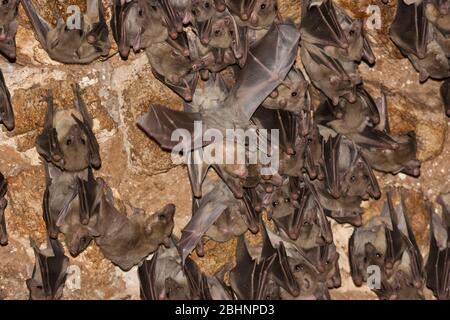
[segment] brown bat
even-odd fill
[[[108,28],[105,20],[103,4],[101,0],[87,0],[87,12],[82,16],[80,29],[69,29],[66,23],[62,18],[58,19],[56,27],[54,27],[44,20],[39,14],[31,0],[21,0],[21,1],[33,27],[37,38],[43,48],[53,60],[63,63],[70,64],[88,64],[100,57],[108,56],[111,46],[108,36]]]
[[[7,233],[5,215],[5,210],[8,203],[7,199],[5,198],[7,190],[7,181],[3,175],[4,174],[0,173],[0,245],[5,246],[3,245],[7,245],[8,241],[8,237]]]
[[[6,85],[4,77],[2,72],[0,69],[0,123],[4,124],[8,130],[13,130],[15,125],[14,113],[12,106],[10,93]]]
[[[367,268],[372,265],[380,267],[380,286],[372,288],[380,299],[423,299],[424,274],[422,264],[422,257],[416,242],[409,222],[404,204],[404,196],[401,192],[400,205],[396,210],[393,205],[391,193],[387,193],[387,201],[384,206],[381,217],[372,218],[365,226],[355,230],[349,242],[349,253],[351,272],[353,280],[357,286],[362,285],[363,281],[367,281]]]
[[[55,239],[48,238],[47,243],[47,248],[41,250],[35,241],[31,239],[31,245],[35,254],[35,264],[31,278],[26,280],[26,284],[30,292],[29,300],[58,300],[62,298],[64,285],[66,280],[67,271],[69,260],[64,254],[64,249],[59,241]]]
[[[39,154],[47,161],[66,171],[78,171],[83,170],[90,166],[97,168],[101,167],[101,162],[98,143],[92,131],[92,120],[87,110],[87,108],[82,98],[79,86],[75,84],[72,88],[75,96],[74,105],[77,109],[65,110],[54,110],[53,97],[51,92],[48,93],[47,101],[48,107],[43,131],[38,137],[36,143],[36,147]]]
[[[427,262],[425,266],[426,278],[426,286],[431,289],[436,297],[441,300],[450,300],[450,247],[449,243],[450,237],[450,194],[441,194],[438,198],[438,202],[442,207],[442,217],[433,212],[433,208],[429,204],[428,208],[430,215],[430,247]]]
[[[10,60],[15,60],[16,56],[16,45],[15,38],[17,30],[18,24],[16,20],[17,15],[18,11],[19,0],[5,0],[0,3],[0,53]]]
[[[224,0],[228,8],[235,17],[238,24],[255,29],[268,29],[273,22],[279,17],[278,5],[277,0]]]
[[[436,40],[433,31],[433,27],[427,17],[430,13],[430,7],[423,1],[419,0],[413,1],[409,4],[405,3],[405,0],[398,0],[396,15],[390,29],[390,36],[393,41],[399,48],[404,55],[407,56],[415,68],[419,73],[421,82],[425,81],[430,77],[434,79],[444,79],[450,77],[450,64],[443,49]],[[426,12],[428,8],[428,15]]]
[[[194,261],[188,258],[183,266],[176,245],[176,240],[172,237],[168,244],[167,248],[162,246],[155,252],[150,260],[145,260],[138,269],[138,273],[140,284],[140,289],[141,299],[146,300],[184,300],[211,299],[208,283],[207,276],[201,272],[199,268]]]

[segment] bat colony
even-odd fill
[[[176,145],[170,138],[175,129],[193,130],[194,121],[202,121],[204,127],[224,131],[228,128],[279,130],[279,170],[270,175],[261,175],[261,163],[236,165],[189,162],[187,168],[193,193],[192,216],[179,239],[173,234],[175,206],[170,203],[152,215],[137,209],[128,215],[116,208],[111,189],[103,179],[94,177],[94,170],[101,166],[101,158],[90,115],[78,85],[73,85],[74,107],[68,110],[54,105],[52,92],[48,92],[45,125],[36,142],[36,148],[44,163],[46,171],[46,187],[43,199],[43,216],[48,232],[47,248],[43,249],[31,239],[36,261],[32,276],[26,283],[32,299],[62,299],[68,260],[58,236],[62,232],[66,248],[74,258],[94,241],[106,258],[126,272],[137,265],[142,299],[330,299],[329,290],[341,286],[339,260],[329,219],[354,226],[348,253],[353,281],[358,287],[368,281],[368,266],[378,266],[381,273],[380,286],[373,289],[380,299],[423,299],[426,285],[438,299],[450,299],[450,194],[440,194],[436,205],[428,203],[430,218],[430,251],[425,263],[415,239],[404,203],[404,191],[390,189],[380,216],[362,225],[363,201],[382,197],[374,171],[395,174],[402,173],[415,177],[420,175],[415,132],[393,134],[390,129],[386,96],[372,97],[366,90],[358,70],[358,63],[375,64],[375,57],[361,21],[350,17],[331,0],[301,1],[302,13],[300,26],[281,17],[276,0],[113,0],[110,27],[121,57],[126,60],[131,51],[145,51],[155,77],[185,100],[185,111],[175,111],[166,106],[154,105],[136,121],[138,126],[165,149],[171,151]],[[396,16],[390,29],[390,37],[419,73],[421,82],[431,78],[443,81],[441,92],[446,112],[450,117],[450,0],[398,0]],[[70,30],[61,19],[53,26],[42,17],[32,0],[20,0],[39,42],[51,59],[68,64],[87,64],[99,58],[108,56],[111,48],[102,0],[88,0],[80,30]],[[203,257],[205,241],[225,242],[237,237],[236,261],[227,263],[214,275],[205,274],[189,255],[194,250]],[[19,0],[0,1],[0,53],[12,63],[16,57],[15,38]],[[0,70],[0,121],[9,131],[15,127],[10,95]],[[8,242],[5,218],[7,181],[0,173],[0,245]],[[215,143],[195,144],[194,138],[187,151],[189,160],[198,158],[203,149],[215,149]],[[322,93],[322,101],[316,109],[311,105],[311,83]],[[262,235],[260,246],[250,246],[244,235],[248,231]],[[207,176],[210,166],[218,174],[217,180]],[[400,205],[394,206],[393,195],[400,195]],[[264,212],[274,227],[263,221]],[[245,153],[256,152],[245,146]],[[442,207],[441,214],[433,209]]]

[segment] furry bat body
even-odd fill
[[[381,272],[380,287],[373,289],[380,299],[423,299],[423,281],[422,258],[410,226],[402,197],[398,209],[393,206],[391,194],[388,192],[388,198],[383,209],[381,218],[373,218],[365,226],[355,230],[349,242],[349,253],[352,278],[357,286],[361,285],[363,281],[367,281],[367,269],[371,264],[379,267]]]
[[[167,247],[161,246],[153,255],[150,260],[145,260],[138,270],[138,274],[140,282],[140,286],[141,298],[147,300],[184,300],[211,299],[207,278],[200,270],[193,260],[187,258],[186,262],[183,266],[175,241],[173,238],[168,242]]]
[[[49,238],[48,240],[47,249],[40,250],[34,239],[30,241],[35,254],[35,264],[31,278],[26,281],[26,284],[30,292],[29,300],[58,300],[62,298],[64,285],[66,280],[66,273],[69,262],[69,259],[64,254],[64,249],[58,240]]]
[[[59,19],[56,27],[53,27],[40,16],[33,3],[32,0],[21,0],[25,10],[35,31],[38,40],[43,48],[52,59],[62,63],[71,64],[88,64],[100,57],[108,55],[111,47],[108,37],[108,28],[105,20],[103,4],[101,0],[87,0],[87,12],[83,15],[82,19],[81,29],[68,29],[66,23],[63,19]]]
[[[5,80],[2,72],[0,69],[0,123],[4,124],[8,130],[13,130],[15,125],[15,120],[11,101],[11,97],[8,89],[6,86]]]
[[[8,203],[8,202],[5,197],[6,196],[7,188],[7,181],[4,176],[0,172],[0,245],[5,246],[8,242],[8,238],[6,226],[5,215],[5,210]]]
[[[16,57],[16,47],[15,38],[17,30],[18,24],[16,20],[17,15],[18,11],[19,0],[10,0],[6,1],[2,1],[0,4],[0,54],[2,54],[7,58],[13,61]]]
[[[431,289],[436,297],[441,300],[450,300],[450,227],[450,194],[441,194],[438,198],[438,202],[442,207],[442,217],[433,212],[431,207],[429,209],[431,217],[430,234],[430,248],[427,262],[425,267],[427,287]]]

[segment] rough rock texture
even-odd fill
[[[135,119],[153,103],[165,104],[175,108],[181,108],[182,100],[154,78],[144,54],[133,55],[126,61],[122,61],[117,54],[104,61],[98,61],[86,66],[68,66],[51,61],[35,39],[26,16],[21,7],[19,20],[20,26],[17,37],[18,53],[17,63],[11,64],[0,58],[0,65],[12,94],[17,126],[13,132],[0,131],[0,170],[7,177],[9,184],[8,196],[9,200],[6,216],[9,234],[9,245],[0,248],[0,299],[25,299],[29,296],[24,282],[31,274],[35,258],[29,244],[29,236],[41,242],[46,240],[41,206],[45,180],[43,167],[34,147],[34,141],[42,126],[46,106],[43,98],[48,88],[53,90],[57,106],[72,107],[71,82],[79,82],[89,109],[94,116],[94,130],[99,140],[103,165],[96,175],[103,177],[113,189],[115,197],[121,200],[126,208],[140,207],[150,213],[171,202],[177,205],[175,233],[179,233],[190,217],[191,203],[190,187],[185,168],[173,165],[168,154],[162,151],[157,144],[149,140],[135,125]],[[417,75],[407,59],[403,58],[387,36],[388,27],[395,11],[394,5],[385,6],[379,1],[340,0],[340,4],[354,16],[365,18],[367,5],[380,4],[382,15],[382,29],[369,31],[377,59],[376,65],[372,69],[362,63],[360,69],[367,87],[376,97],[382,88],[387,95],[392,128],[395,132],[416,131],[419,143],[419,158],[423,161],[421,178],[415,179],[407,177],[378,174],[381,186],[402,186],[409,190],[407,201],[412,223],[420,246],[426,255],[428,240],[427,217],[424,207],[424,199],[434,200],[439,192],[450,192],[450,144],[449,119],[445,117],[438,92],[440,84],[431,80],[421,86]],[[80,256],[70,259],[71,271],[64,293],[64,299],[135,299],[139,297],[139,285],[135,268],[125,274],[103,257],[94,243]],[[332,291],[332,297],[342,299],[374,299],[375,295],[366,288],[356,288],[349,276],[347,253],[347,241],[353,230],[351,226],[333,224],[336,244],[341,255],[340,261],[343,280],[342,288]],[[209,242],[206,246],[206,256],[202,258],[194,257],[205,271],[212,273],[218,270],[234,253],[236,241],[222,244]],[[39,7],[44,9],[46,17],[55,19],[54,10],[63,16],[69,4],[84,4],[84,0],[68,1],[38,0]],[[300,0],[280,0],[280,7],[284,15],[299,21]],[[382,204],[381,200],[365,203],[366,218],[379,214]],[[81,277],[80,287],[76,284],[78,273]]]

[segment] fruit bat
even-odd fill
[[[446,113],[447,116],[450,117],[450,80],[448,79],[447,79],[442,83],[440,91]]]
[[[383,148],[377,147],[373,144],[360,144],[362,147],[361,152],[368,163],[372,168],[378,171],[395,174],[401,172],[417,178],[420,174],[420,168],[421,164],[417,157],[417,142],[415,132],[411,131],[403,134],[393,135],[391,134],[388,116],[386,99],[383,94],[380,105],[380,114],[381,120],[379,124],[373,129],[367,132],[377,132],[377,137],[381,137],[378,133],[382,132],[393,141],[395,142],[395,145]],[[387,142],[390,139],[383,139]]]
[[[235,18],[240,25],[249,27],[255,29],[268,29],[273,22],[279,17],[278,6],[277,0],[225,0],[227,7],[235,17]]]
[[[0,173],[0,245],[5,246],[8,242],[8,238],[6,226],[5,214],[5,210],[8,203],[7,199],[5,198],[7,190],[7,181],[3,175],[4,174]]]
[[[358,286],[362,285],[363,281],[367,281],[367,268],[372,265],[380,266],[381,286],[373,289],[380,299],[423,299],[423,281],[422,258],[408,219],[404,203],[404,196],[401,192],[401,200],[398,209],[394,208],[391,193],[388,191],[386,203],[383,208],[381,217],[376,217],[372,219],[364,226],[355,230],[349,241],[349,255],[351,272],[354,283]]]
[[[425,266],[426,278],[426,286],[431,289],[436,297],[441,300],[450,300],[450,237],[450,194],[441,194],[438,198],[438,202],[442,207],[442,217],[433,212],[433,208],[429,205],[428,208],[430,215],[430,247],[427,262]]]
[[[280,291],[278,286],[274,282],[270,283],[270,271],[274,263],[277,263],[275,254],[267,258],[253,259],[248,250],[244,236],[240,236],[238,240],[236,251],[236,266],[231,270],[229,275],[230,279],[231,287],[237,298],[241,300],[270,300],[279,299]]]
[[[254,208],[252,200],[252,194],[248,191],[242,200],[236,199],[225,183],[219,180],[211,190],[200,199],[193,199],[193,213],[192,218],[182,231],[182,235],[178,245],[183,262],[190,253],[199,243],[204,235],[215,241],[224,242],[242,234],[249,228],[256,233],[259,230],[257,224],[259,215]]]
[[[0,69],[0,123],[4,124],[8,130],[13,130],[15,125],[15,120],[11,101],[11,97],[8,89],[6,86],[5,80],[2,72]]]
[[[149,111],[138,120],[138,126],[146,133],[157,141],[164,149],[171,150],[178,145],[178,141],[172,141],[171,136],[174,130],[183,128],[192,133],[194,128],[194,121],[203,119],[203,129],[213,128],[223,132],[228,128],[241,128],[245,129],[249,127],[249,120],[259,105],[284,79],[295,59],[299,35],[292,22],[274,24],[266,35],[248,54],[247,62],[237,77],[236,83],[221,107],[207,110],[201,113],[193,112],[183,112],[172,110],[166,107],[158,106],[152,106]],[[202,138],[197,135],[192,141],[186,141],[187,151],[203,147],[205,143],[198,141]],[[268,46],[276,49],[269,55],[265,54]]]
[[[41,250],[35,241],[31,239],[31,245],[35,254],[35,264],[31,278],[26,280],[26,284],[30,292],[29,300],[58,300],[62,298],[64,285],[66,280],[67,271],[69,260],[64,254],[64,249],[59,241],[55,239],[48,238],[47,243],[47,248]]]
[[[270,96],[266,98],[262,104],[265,108],[274,109],[281,109],[293,112],[298,114],[309,107],[310,103],[310,99],[309,84],[302,73],[302,71],[294,66],[289,72],[286,78],[283,82]]]
[[[329,289],[339,288],[341,285],[341,279],[339,265],[339,254],[334,243],[331,243],[319,246],[306,251],[305,254],[316,266],[318,270],[323,277],[323,280],[327,285]]]
[[[105,20],[103,4],[101,0],[87,0],[87,12],[82,16],[80,29],[69,29],[63,19],[59,17],[56,27],[52,26],[40,16],[32,0],[22,0],[23,6],[35,31],[36,36],[42,47],[52,59],[62,63],[71,64],[88,64],[100,57],[108,56],[111,45],[108,36],[108,28]]]
[[[396,15],[390,29],[390,37],[404,55],[408,57],[414,67],[419,73],[420,81],[424,82],[430,77],[434,79],[443,79],[450,76],[450,64],[443,49],[436,40],[433,29],[427,17],[427,7],[430,8],[424,1],[420,0],[410,1],[398,0]]]
[[[18,11],[19,0],[5,0],[0,3],[0,53],[10,60],[14,60],[16,57],[16,47],[15,38],[17,30],[18,24],[16,20],[17,15]]]
[[[180,300],[203,299],[211,299],[206,276],[200,270],[194,261],[188,257],[183,267],[176,245],[176,239],[172,238],[168,243],[168,247],[160,246],[158,250],[155,252],[150,260],[146,260],[138,267],[138,273],[140,284],[140,291],[141,299],[148,300]]]
[[[50,162],[62,170],[74,172],[83,170],[90,166],[98,169],[101,165],[101,161],[98,143],[92,130],[92,121],[81,95],[79,85],[72,85],[75,98],[74,105],[76,109],[66,110],[55,110],[52,93],[48,92],[47,101],[48,108],[45,119],[44,130],[37,138],[36,143],[36,148],[39,154],[48,162]]]

